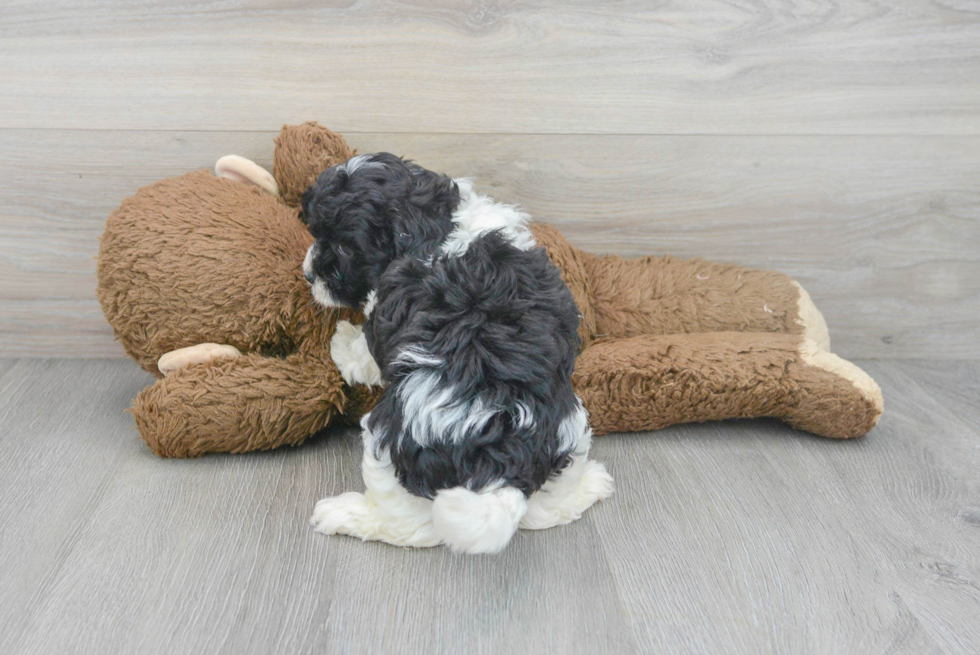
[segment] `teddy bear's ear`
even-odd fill
[[[229,179],[248,184],[254,184],[274,196],[278,196],[279,192],[277,184],[272,174],[254,162],[238,155],[226,155],[217,161],[214,170],[216,176]]]
[[[286,204],[293,207],[299,207],[303,193],[316,179],[319,173],[354,156],[355,151],[351,149],[343,137],[313,122],[309,122],[296,126],[284,126],[275,141],[275,148],[273,174],[277,182],[281,196]]]

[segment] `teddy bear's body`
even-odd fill
[[[312,238],[299,216],[298,197],[320,171],[353,155],[342,138],[314,124],[284,128],[277,142],[274,171],[280,197],[241,182],[198,171],[142,188],[109,217],[100,249],[98,294],[107,318],[125,349],[144,369],[161,376],[162,356],[188,347],[202,357],[188,359],[138,395],[132,410],[142,436],[158,455],[180,457],[215,452],[240,452],[299,443],[341,415],[354,421],[371,407],[378,389],[346,386],[330,355],[330,341],[338,320],[362,321],[358,311],[324,311],[314,303],[300,267]],[[550,225],[533,225],[534,236],[560,270],[583,316],[579,330],[583,345],[573,380],[597,433],[658,428],[678,422],[752,416],[776,416],[801,429],[832,437],[858,437],[874,425],[881,411],[880,390],[859,368],[831,354],[825,324],[801,287],[784,275],[701,261],[656,257],[633,259],[593,255],[573,247]],[[201,349],[198,344],[221,344],[221,348]]]

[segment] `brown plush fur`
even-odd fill
[[[572,382],[588,408],[595,433],[656,429],[683,422],[768,416],[780,418],[796,428],[825,436],[845,438],[861,436],[875,424],[880,413],[873,400],[864,396],[849,382],[822,369],[804,364],[798,352],[799,338],[793,335],[733,332],[710,332],[689,334],[645,335],[596,343],[579,357]]]
[[[143,187],[109,217],[100,247],[98,297],[123,347],[143,368],[160,376],[156,360],[171,350],[208,342],[235,345],[242,357],[188,365],[141,392],[131,408],[142,437],[158,455],[172,457],[195,456],[211,452],[241,452],[298,444],[340,415],[353,422],[377,401],[378,389],[346,387],[328,352],[336,320],[363,321],[358,312],[322,310],[314,303],[300,267],[311,238],[298,215],[298,197],[319,171],[353,155],[343,138],[313,123],[284,128],[276,141],[274,172],[282,197],[273,197],[245,184],[198,171]],[[597,433],[654,429],[681,422],[773,415],[798,428],[829,437],[858,437],[872,428],[881,412],[880,391],[862,371],[806,340],[800,288],[785,275],[702,261],[647,257],[636,259],[592,255],[573,247],[550,225],[533,225],[535,236],[561,271],[583,315],[580,329],[583,345],[573,381]]]
[[[351,149],[342,136],[325,129],[311,122],[296,126],[284,126],[279,135],[275,140],[275,150],[273,174],[279,185],[280,194],[284,202],[291,207],[299,207],[302,194],[316,179],[320,172],[340,162],[344,162],[356,154],[356,150]]]

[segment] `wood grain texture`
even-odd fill
[[[412,551],[313,533],[306,521],[316,498],[360,487],[357,433],[330,431],[303,447],[247,456],[218,456],[182,461],[157,460],[140,441],[122,408],[150,378],[128,361],[0,361],[0,570],[0,651],[7,653],[94,652],[166,653],[371,652],[753,653],[804,652],[974,653],[980,648],[980,465],[980,422],[974,401],[980,389],[980,363],[960,363],[942,368],[934,362],[861,362],[881,383],[889,406],[878,428],[862,440],[840,442],[810,437],[773,422],[751,421],[682,426],[654,433],[597,438],[593,451],[617,479],[618,492],[571,526],[519,536],[499,557],[462,557],[437,549]]]
[[[797,278],[809,291],[829,321],[836,351],[846,357],[980,357],[980,164],[980,137],[889,137],[555,136],[414,134],[352,134],[349,141],[362,151],[390,150],[452,174],[472,176],[496,198],[521,203],[536,219],[555,222],[575,244],[590,250],[628,255],[671,253],[684,257],[699,256],[785,272]],[[106,215],[144,184],[212,164],[221,155],[236,152],[270,166],[274,132],[128,132],[69,130],[0,130],[0,269],[0,355],[121,356],[94,298],[96,254]]]
[[[883,387],[887,408],[879,426],[863,440],[840,442],[787,438],[785,427],[774,423],[748,422],[682,426],[668,434],[623,436],[602,443],[615,469],[619,492],[614,509],[596,516],[605,547],[620,553],[643,542],[659,566],[638,566],[634,561],[610,558],[642,652],[973,652],[980,642],[980,628],[967,616],[976,616],[980,602],[980,556],[977,514],[980,423],[948,418],[958,402],[943,396],[959,381],[951,375],[932,393],[915,384],[905,364],[862,362]],[[976,363],[963,366],[975,380]],[[665,611],[663,597],[675,600]]]
[[[0,127],[111,129],[268,129],[279,124],[317,118],[344,132],[438,132],[712,134],[980,134],[980,12],[972,1],[828,2],[757,0],[733,3],[714,0],[674,3],[568,1],[414,0],[399,3],[238,0],[226,2],[85,1],[50,3],[5,2],[0,29]]]

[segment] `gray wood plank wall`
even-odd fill
[[[274,2],[170,3],[84,0],[70,3],[1,3],[0,33],[0,356],[121,356],[94,298],[96,242],[106,215],[142,184],[211,164],[230,151],[270,164],[273,136],[282,124],[314,119],[343,133],[362,151],[385,149],[416,158],[427,166],[474,177],[502,199],[521,203],[538,219],[554,221],[581,247],[627,255],[670,252],[783,270],[802,281],[828,318],[837,351],[846,357],[980,357],[980,9],[966,2],[701,2],[684,4],[540,2]]]

